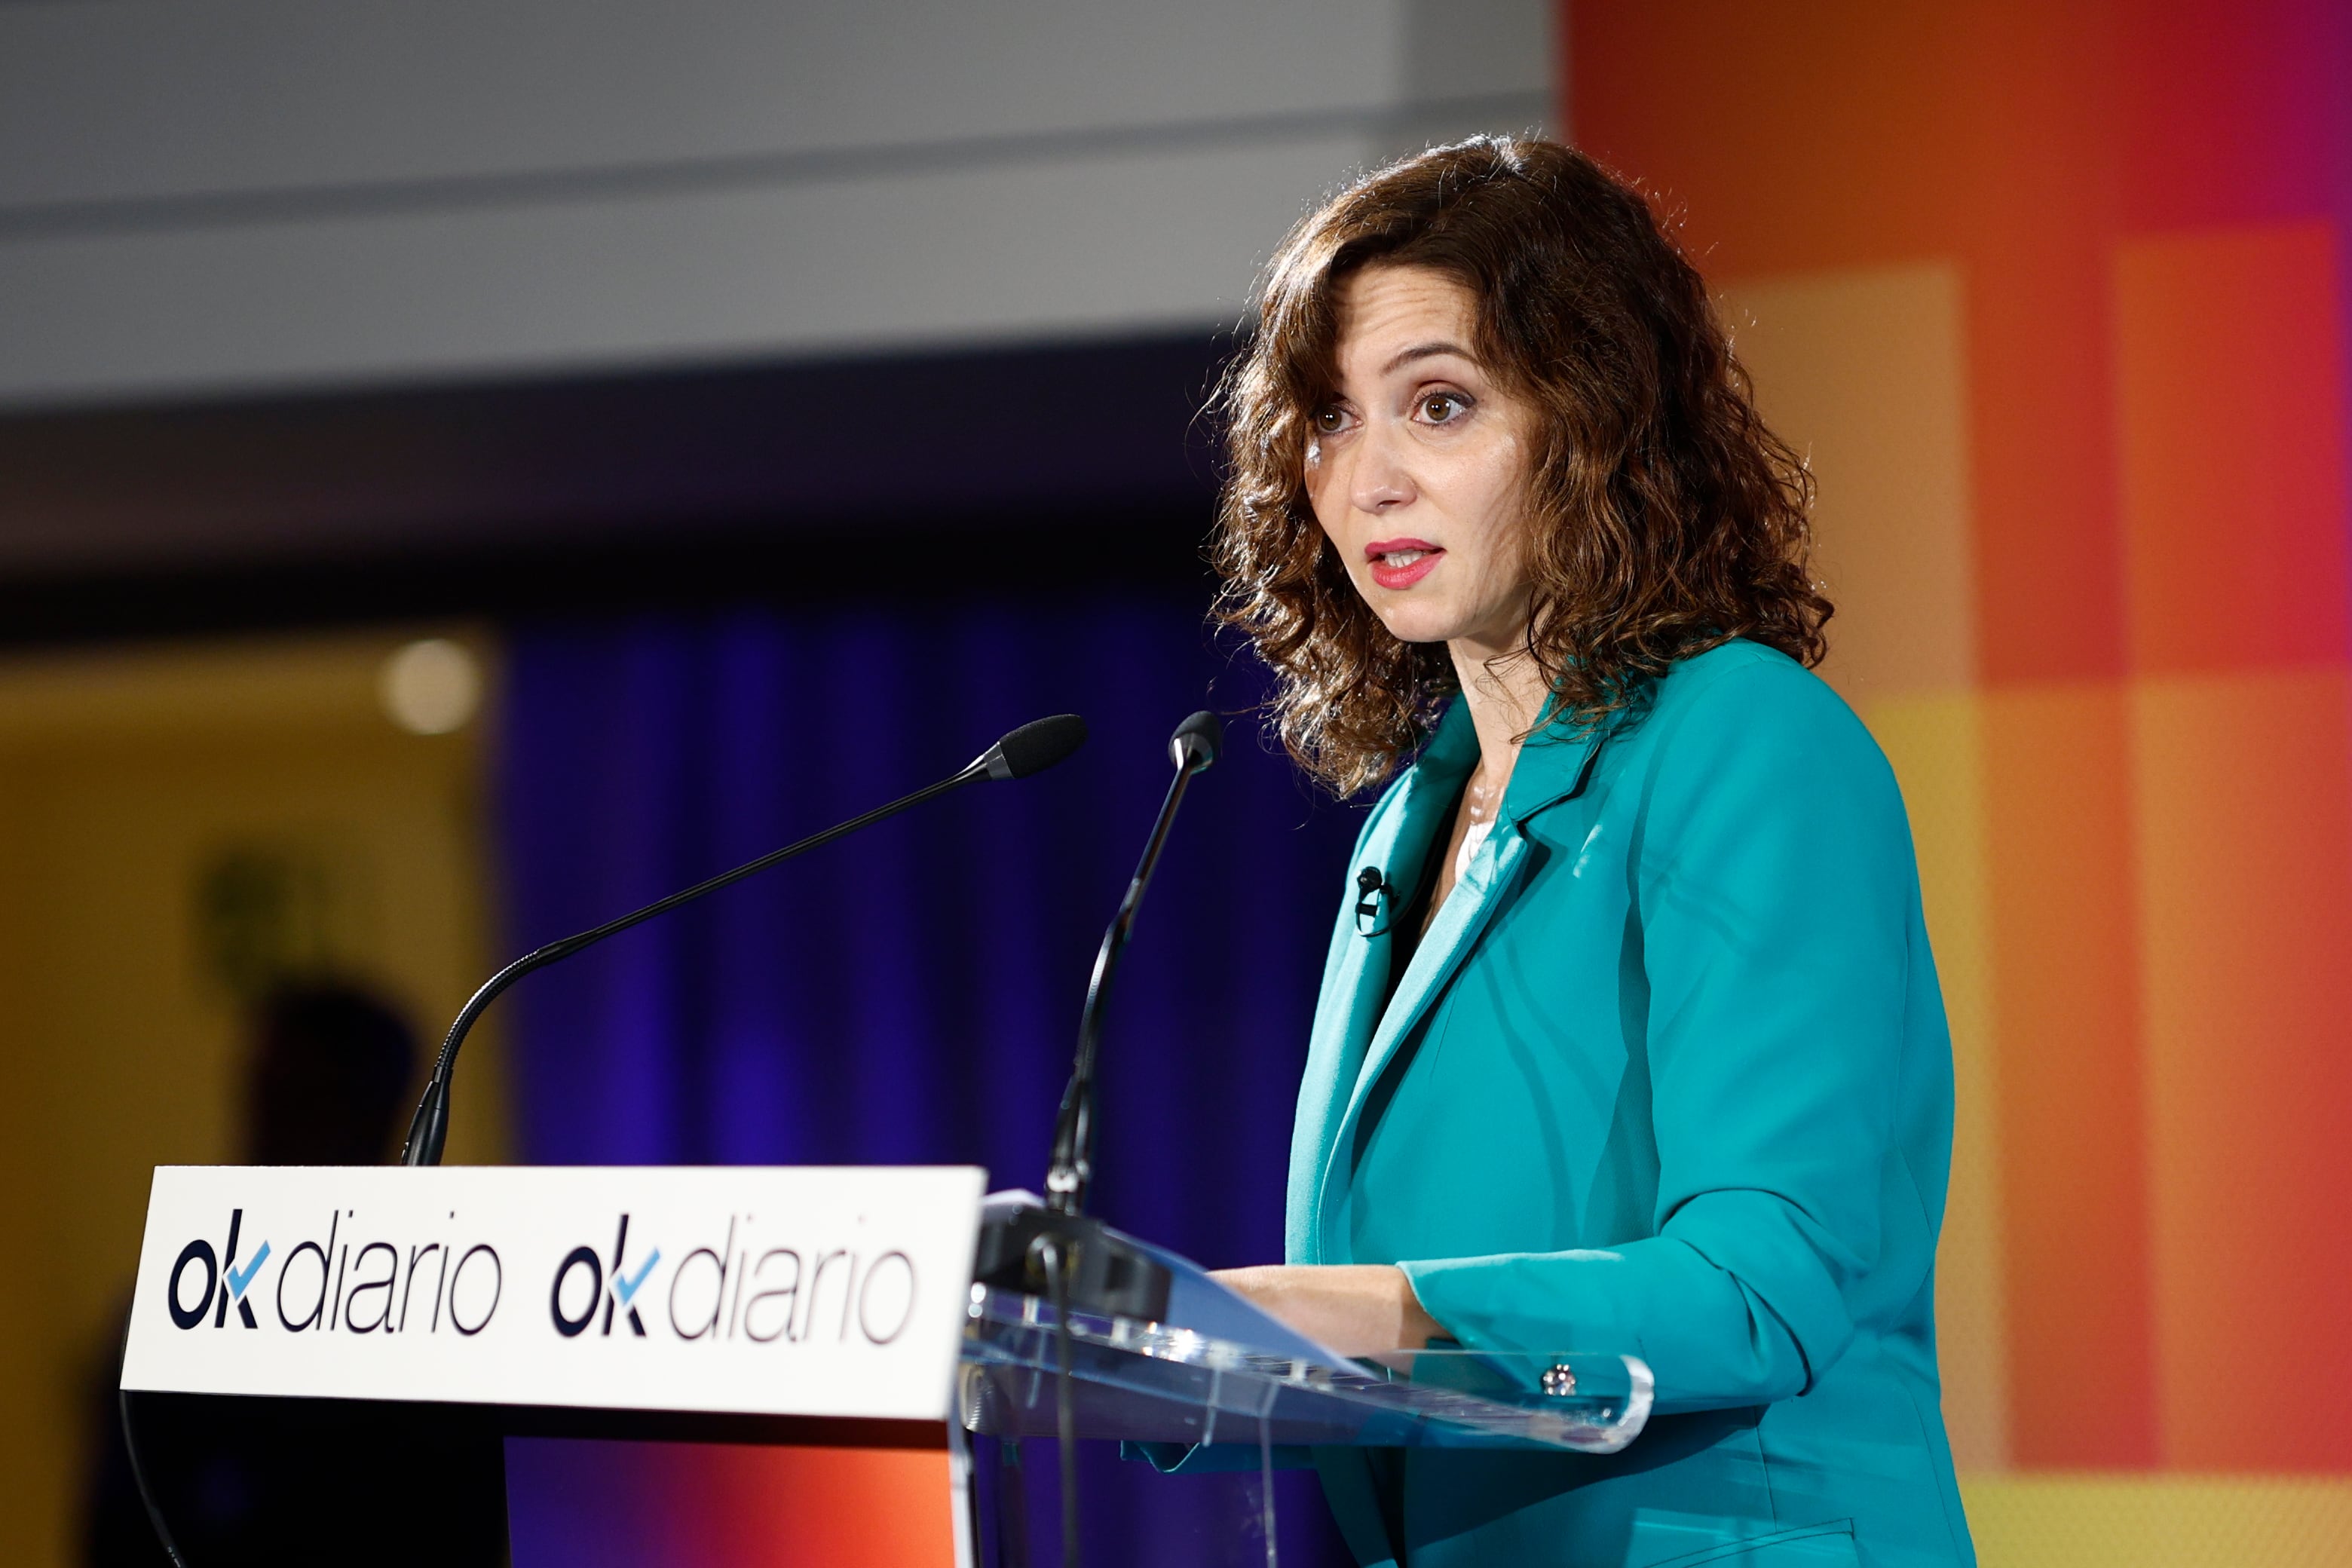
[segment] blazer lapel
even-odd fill
[[[1381,1016],[1395,942],[1391,927],[1418,894],[1417,878],[1429,870],[1429,848],[1440,832],[1476,752],[1465,710],[1457,703],[1444,717],[1422,755],[1376,807],[1349,874],[1349,888],[1321,987],[1293,1131],[1286,1207],[1286,1258],[1292,1262],[1318,1262],[1313,1205],[1343,1112]],[[1372,917],[1360,917],[1361,875],[1376,872],[1381,890]]]
[[[1347,1175],[1342,1151],[1349,1147],[1371,1089],[1475,944],[1478,936],[1532,860],[1523,825],[1534,813],[1581,793],[1597,759],[1605,726],[1576,731],[1549,727],[1526,742],[1493,830],[1434,917],[1360,1053],[1335,1053],[1328,1060],[1339,1076],[1322,1080],[1328,1093],[1346,1096],[1336,1120],[1325,1107],[1315,1137],[1319,1160],[1307,1192],[1292,1195],[1311,1199],[1314,1218],[1303,1227],[1315,1261],[1345,1258],[1345,1242],[1329,1229],[1342,1209],[1331,1202],[1333,1186]],[[1430,821],[1412,847],[1426,877],[1436,873],[1431,849],[1446,805],[1454,800],[1466,763],[1453,777],[1442,801],[1425,809]],[[1354,1012],[1377,1010],[1387,965],[1381,962],[1368,1001],[1360,989]],[[1467,710],[1458,701],[1447,721],[1459,719],[1466,731]],[[1299,1178],[1295,1144],[1292,1180],[1295,1189]],[[1314,1083],[1317,1064],[1310,1058],[1309,1081]]]

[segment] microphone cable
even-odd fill
[[[174,1568],[188,1568],[188,1564],[166,1522],[142,1465],[131,1401],[131,1391],[121,1386],[118,1372],[118,1412],[127,1462],[136,1492],[157,1539]],[[130,1325],[125,1322],[124,1352],[127,1357]]]

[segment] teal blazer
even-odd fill
[[[1470,1349],[1632,1352],[1654,1369],[1658,1415],[1618,1456],[1318,1449],[1315,1460],[1349,1544],[1367,1564],[1950,1565],[1974,1562],[1942,1424],[1932,1316],[1934,1258],[1947,1188],[1953,1100],[1950,1050],[1906,816],[1890,767],[1860,721],[1826,685],[1781,654],[1738,641],[1673,666],[1636,711],[1586,731],[1548,729],[1526,742],[1494,827],[1390,994],[1391,921],[1433,873],[1477,742],[1460,701],[1364,825],[1329,952],[1295,1125],[1286,1201],[1286,1255],[1293,1263],[1400,1265],[1431,1315]],[[1390,885],[1362,914],[1358,880],[1369,867]]]

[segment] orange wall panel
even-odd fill
[[[1579,145],[1643,182],[1688,219],[1688,237],[1712,277],[1910,259],[1942,250],[1949,222],[1936,175],[1958,173],[1957,132],[1968,110],[1962,84],[1943,64],[1969,47],[1969,23],[1944,8],[1892,6],[1853,0],[1790,8],[1716,0],[1670,5],[1599,0],[1573,6],[1569,110]]]
[[[1804,300],[1857,278],[1932,273],[1955,279],[1967,462],[1950,500],[1966,521],[1966,571],[1846,574],[1855,593],[1897,596],[1856,619],[1844,680],[1867,700],[1870,671],[1961,671],[1981,721],[1990,1078],[2000,1122],[1968,1157],[1996,1161],[2009,1462],[2030,1469],[2352,1471],[2352,1348],[2336,1348],[2352,1295],[2352,392],[2344,342],[2352,223],[2352,10],[2338,0],[1990,0],[1961,6],[1581,0],[1563,10],[1570,129],[1579,144],[1644,184],[1730,302]],[[1765,404],[1822,456],[1823,558],[1921,565],[1920,516],[1838,476],[1853,446],[1885,417],[1840,414],[1827,394],[1895,357],[1870,335],[1798,352],[1751,332]],[[1967,635],[1947,630],[1955,597],[1974,616]]]
[[[2008,1319],[2011,1454],[2020,1466],[2121,1468],[2154,1465],[2159,1457],[2149,1270],[2131,803],[2128,704],[2116,687],[2093,684],[1999,691],[1985,702],[1985,768],[1990,848],[2001,1173],[2009,1245]]]
[[[2145,952],[2150,1190],[2160,1413],[2167,1461],[2181,1468],[2284,1470],[2352,1468],[2352,1341],[2346,1332],[2352,1284],[2352,1050],[2347,1050],[2347,973],[2352,959],[2352,760],[2346,719],[2352,693],[2341,670],[2142,682],[2135,699],[2136,812]]]
[[[2129,571],[2131,644],[2136,666],[2148,673],[2182,673],[2305,664],[2342,658],[2347,651],[2344,407],[2335,237],[2327,225],[2307,225],[2142,240],[2121,247],[2116,267],[2119,416]]]
[[[2113,455],[2108,241],[2119,219],[2118,86],[2109,69],[2123,27],[2107,6],[2012,3],[1950,7],[1884,5],[1859,0],[1768,7],[1726,0],[1671,5],[1595,0],[1570,7],[1570,108],[1578,143],[1645,184],[1666,210],[1686,213],[1685,242],[1717,282],[1793,270],[1958,260],[1965,286],[1980,667],[1989,680],[2119,678],[2126,669]]]
[[[1969,265],[1970,426],[1974,435],[1979,658],[1985,679],[1999,682],[2120,678],[2126,668],[2125,615],[2113,448],[2105,252],[2087,237],[2055,233],[2035,242],[1981,246]]]

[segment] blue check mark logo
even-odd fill
[[[638,1268],[634,1276],[625,1276],[616,1271],[612,1279],[612,1289],[620,1305],[625,1309],[632,1304],[633,1299],[660,1259],[662,1254],[656,1247]]]
[[[586,1244],[572,1248],[556,1268],[551,1289],[550,1311],[553,1328],[564,1338],[577,1338],[601,1316],[601,1335],[614,1334],[616,1319],[625,1323],[629,1333],[642,1339],[646,1333],[641,1312],[633,1303],[662,1259],[660,1248],[655,1247],[632,1269],[626,1262],[630,1215],[621,1213],[609,1263]],[[565,1283],[583,1270],[589,1279],[585,1292],[572,1298],[581,1303],[576,1314],[565,1303]]]
[[[266,1239],[259,1249],[243,1268],[231,1267],[226,1272],[226,1280],[230,1302],[240,1302],[270,1254],[270,1245]]]
[[[215,1329],[225,1327],[232,1305],[243,1328],[252,1331],[259,1326],[251,1303],[244,1299],[271,1253],[266,1240],[249,1262],[238,1267],[238,1246],[244,1214],[243,1207],[231,1208],[226,1242],[216,1250],[209,1238],[190,1239],[174,1262],[167,1279],[166,1305],[175,1328],[193,1331],[209,1316]],[[184,1288],[191,1273],[200,1268],[202,1284],[193,1302]]]

